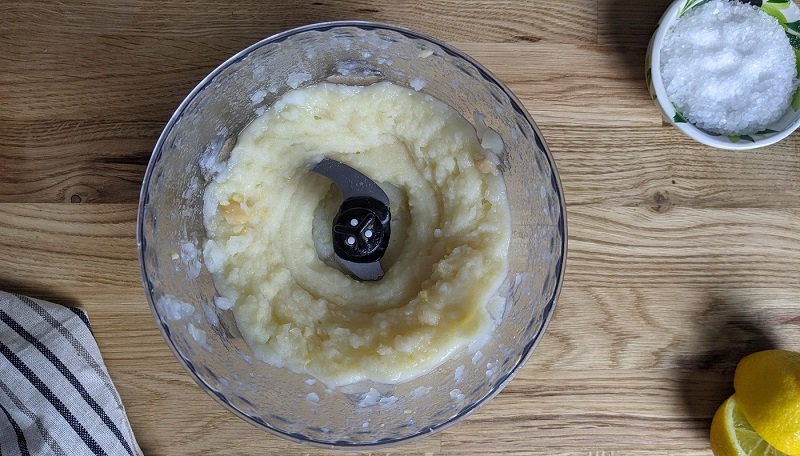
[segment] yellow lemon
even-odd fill
[[[736,393],[721,405],[713,417],[710,435],[711,448],[715,456],[787,456],[771,446],[753,430],[741,410],[737,402]]]
[[[749,355],[740,361],[735,372],[734,385],[736,399],[744,415],[753,428],[761,437],[778,450],[791,455],[800,455],[800,353],[783,350],[768,350]]]

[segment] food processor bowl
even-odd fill
[[[566,254],[566,218],[564,198],[555,163],[534,121],[516,97],[489,71],[466,55],[442,41],[397,26],[365,22],[329,22],[300,27],[263,40],[234,55],[201,81],[179,106],[156,143],[144,180],[138,214],[137,237],[143,283],[155,321],[176,357],[203,390],[234,413],[255,426],[291,440],[327,447],[373,447],[395,444],[430,435],[460,421],[495,396],[523,365],[542,337],[556,305],[564,274]],[[397,384],[360,383],[332,388],[312,378],[258,361],[242,338],[231,311],[214,304],[217,294],[211,275],[203,264],[203,192],[211,171],[221,165],[239,133],[286,91],[324,81],[361,86],[386,81],[428,94],[448,104],[476,127],[477,135],[484,143],[502,141],[498,167],[504,178],[511,212],[511,235],[508,272],[490,309],[498,324],[488,339],[456,352],[434,370],[415,379]]]

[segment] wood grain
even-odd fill
[[[697,209],[798,208],[800,193],[800,135],[793,135],[765,152],[733,153],[703,146],[669,128],[655,127],[640,127],[628,132],[597,127],[544,126],[542,129],[556,158],[559,171],[571,178],[562,180],[569,207],[583,206],[606,207],[643,207],[658,213],[667,213],[673,208],[693,208]]]
[[[567,278],[596,286],[615,284],[622,285],[633,282],[652,286],[673,287],[676,283],[705,287],[800,287],[800,275],[796,273],[800,262],[800,251],[796,247],[800,241],[800,210],[710,209],[674,209],[664,214],[654,213],[651,208],[619,209],[573,208],[570,212],[571,225],[568,261],[570,265]]]
[[[562,181],[569,205],[601,205],[611,207],[641,206],[663,211],[675,206],[699,208],[773,208],[798,207],[800,192],[800,138],[797,134],[770,148],[769,160],[764,160],[761,153],[735,153],[710,149],[679,135],[671,128],[658,126],[640,127],[623,138],[609,133],[608,127],[539,122],[543,134],[555,156],[560,173],[571,177]],[[24,132],[25,123],[18,123],[8,130],[0,130],[3,152],[4,179],[0,183],[0,202],[63,202],[136,203],[146,162],[162,126],[155,123],[134,123],[74,122],[54,122],[48,131],[40,133]]]
[[[800,261],[800,250],[794,247],[800,242],[800,209],[711,209],[632,207],[610,208],[574,205],[569,211],[570,233],[568,253],[568,278],[587,285],[602,286],[641,283],[651,287],[671,287],[677,284],[701,287],[800,287],[800,275],[796,274]],[[123,286],[140,286],[134,236],[137,205],[132,204],[76,205],[48,204],[7,204],[0,204],[0,260],[24,280],[23,286],[38,287],[51,286],[57,290],[98,291]],[[0,271],[0,281],[11,282],[4,273]]]
[[[800,132],[773,146],[751,152],[719,151],[697,144],[666,124],[650,99],[643,78],[644,53],[652,30],[671,0],[574,0],[569,2],[454,0],[408,2],[331,0],[286,2],[229,1],[69,0],[58,2],[7,0],[0,3],[0,262],[0,288],[87,309],[108,370],[120,391],[137,438],[146,455],[331,454],[327,451],[288,442],[256,429],[221,408],[191,380],[172,355],[154,324],[140,281],[135,238],[137,201],[146,163],[161,129],[181,100],[211,69],[243,47],[274,33],[311,22],[342,19],[375,20],[402,24],[449,41],[478,60],[509,85],[535,118],[556,159],[568,205],[569,247],[566,278],[556,313],[534,356],[502,393],[462,423],[425,440],[372,454],[651,455],[709,455],[708,430],[713,412],[732,391],[732,374],[739,359],[752,351],[776,347],[800,349]]]

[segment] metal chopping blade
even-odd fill
[[[344,200],[334,218],[331,229],[334,251],[337,262],[356,279],[367,281],[379,280],[385,275],[380,262],[389,244],[391,216],[388,197],[379,185],[357,170],[336,160],[325,158],[310,169],[332,180],[343,194]]]

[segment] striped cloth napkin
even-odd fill
[[[125,455],[138,456],[142,454],[136,442],[119,396],[106,370],[85,312],[80,310],[3,292],[0,292],[0,456],[23,455]]]

